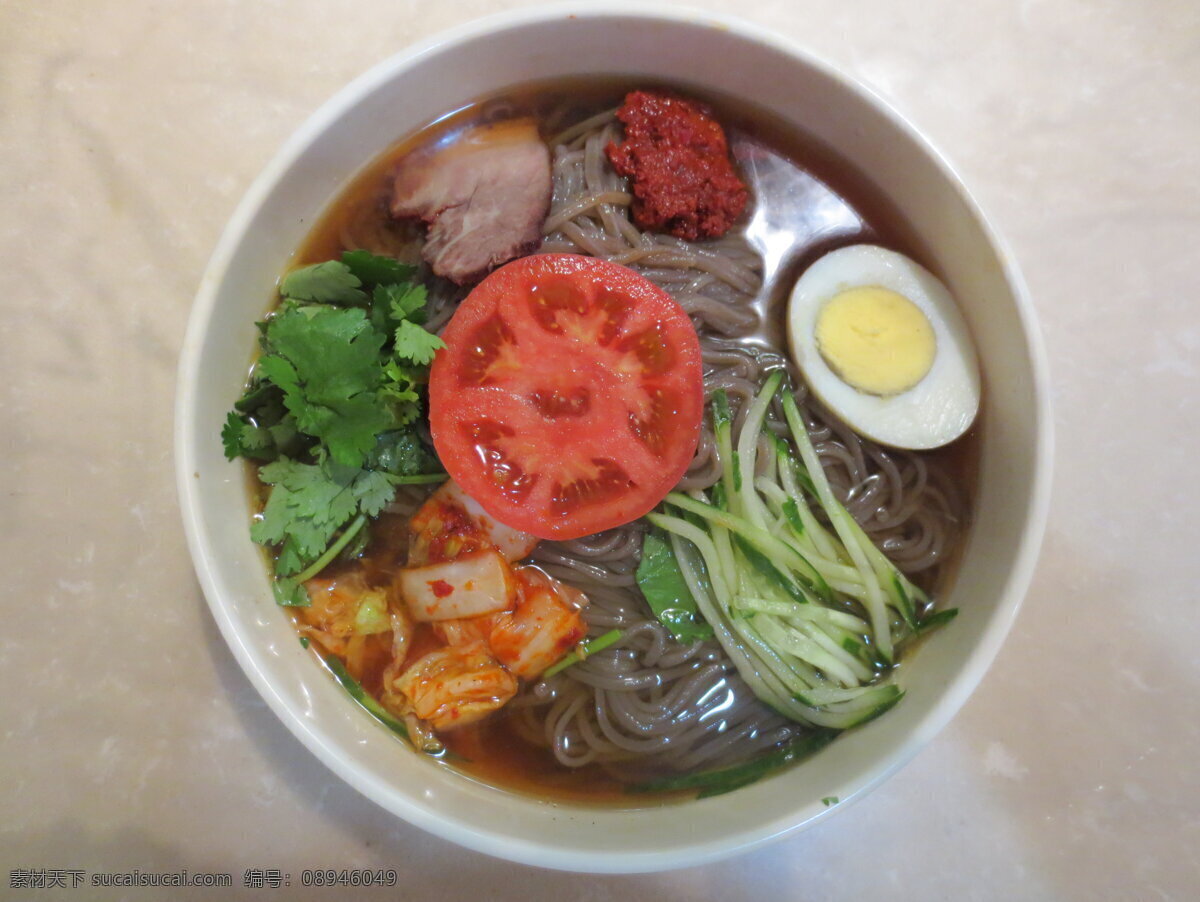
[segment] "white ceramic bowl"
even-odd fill
[[[912,757],[950,719],[979,682],[1009,629],[1031,576],[1045,521],[1051,441],[1046,370],[1032,312],[1013,262],[952,171],[916,130],[871,93],[800,49],[758,28],[701,13],[607,6],[541,9],[480,21],[407,49],[358,78],[312,116],[253,184],[222,237],[200,286],[182,353],[177,404],[177,476],[185,522],[197,572],[220,629],[247,675],[278,716],[307,748],[364,795],[415,825],[484,853],[546,867],[599,872],[648,871],[712,861],[796,831],[858,799]],[[752,101],[831,146],[875,183],[905,216],[960,302],[978,346],[986,387],[976,520],[950,602],[962,609],[957,621],[904,667],[905,701],[886,716],[852,733],[798,767],[716,799],[642,809],[614,810],[547,802],[481,784],[414,753],[357,707],[300,646],[289,620],[274,604],[260,554],[247,535],[250,512],[241,465],[225,461],[218,436],[225,413],[242,388],[256,330],[278,275],[325,205],[361,166],[400,136],[470,100],[525,81],[583,74],[616,74],[687,83]],[[829,809],[820,800],[831,795],[842,801]]]

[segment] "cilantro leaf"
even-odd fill
[[[355,466],[360,463],[373,446],[376,433],[393,425],[394,418],[388,408],[381,404],[377,394],[365,392],[339,401],[335,405],[323,406],[309,403],[297,417],[298,426],[306,432],[323,438],[333,459],[342,465]]]
[[[228,415],[221,433],[225,456],[231,460],[239,456],[251,459],[270,461],[278,456],[277,442],[271,429],[261,427],[231,410]]]
[[[445,347],[445,343],[440,337],[429,332],[413,322],[405,320],[398,325],[395,334],[395,353],[398,358],[406,358],[420,365],[426,365],[432,362],[437,350]]]
[[[231,460],[243,455],[245,449],[242,443],[242,432],[248,424],[235,411],[230,411],[227,415],[226,421],[221,432],[224,453],[227,459]]]
[[[250,424],[243,424],[240,439],[243,456],[254,459],[267,460],[273,460],[277,455],[274,439],[271,430]]]
[[[413,387],[426,381],[427,371],[423,367],[405,364],[393,358],[384,365],[384,372],[386,379],[403,389]]]
[[[421,408],[417,401],[419,397],[415,391],[390,387],[384,389],[383,396],[389,400],[396,427],[408,426],[415,422],[421,415]]]
[[[343,252],[341,259],[353,275],[359,279],[362,284],[372,284],[377,285],[409,282],[415,274],[416,267],[390,257],[376,255],[362,249]]]
[[[295,562],[315,558],[325,548],[337,527],[345,519],[344,510],[334,511],[333,502],[345,492],[345,486],[338,484],[325,474],[320,465],[305,464],[285,458],[260,468],[259,479],[273,487],[260,520],[254,523],[251,530],[252,538],[261,544],[285,544],[282,554],[286,554]],[[291,572],[291,567],[284,568],[281,561],[279,568]]]
[[[241,413],[252,413],[278,400],[279,394],[278,388],[268,381],[255,379],[234,406],[235,410]]]
[[[427,299],[427,293],[424,285],[414,284],[381,284],[376,287],[372,293],[370,317],[372,324],[382,332],[390,333],[402,322],[409,319],[415,322],[421,322],[424,318],[423,312]]]
[[[312,440],[298,431],[295,418],[289,413],[284,413],[273,425],[266,427],[279,454],[284,454],[290,456],[297,456]]]
[[[392,500],[396,490],[383,472],[362,469],[352,480],[351,487],[359,511],[370,517],[377,516]]]
[[[273,591],[278,605],[288,607],[311,607],[311,600],[304,585],[293,580],[284,577],[275,579],[272,583]]]
[[[261,518],[251,526],[252,539],[261,544],[278,544],[283,546],[276,564],[277,575],[287,575],[298,572],[322,554],[339,528],[358,513],[375,517],[394,497],[394,489],[384,473],[339,465],[331,461],[318,464],[305,464],[285,457],[261,468],[258,477],[272,488]]]
[[[427,290],[425,286],[417,283],[404,285],[381,286],[389,305],[389,312],[396,322],[412,319],[415,314],[423,310],[427,302]]]
[[[275,571],[278,576],[297,573],[305,569],[311,559],[301,554],[297,547],[297,543],[293,538],[289,538],[281,544],[275,563]],[[254,532],[252,527],[251,533],[253,538]]]
[[[368,296],[361,289],[362,282],[345,263],[337,261],[327,261],[292,271],[285,276],[280,287],[280,292],[283,297],[295,300],[327,304],[347,304],[355,306],[365,305]]]
[[[298,429],[323,440],[336,462],[357,467],[374,445],[376,434],[392,426],[395,419],[377,393],[384,379],[380,357],[385,338],[369,324],[362,310],[322,307],[287,311],[273,318],[268,327],[266,338],[272,353],[259,360],[259,371],[283,390],[286,408],[294,415]]]

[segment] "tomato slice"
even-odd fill
[[[680,479],[695,454],[703,410],[702,364],[698,337],[686,313],[665,291],[626,267],[582,255],[547,254],[521,258],[494,271],[464,299],[442,335],[446,343],[432,364],[429,387],[431,431],[438,454],[451,477],[490,514],[506,525],[546,539],[574,539],[626,523],[650,511]]]

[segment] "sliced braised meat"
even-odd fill
[[[422,254],[437,274],[462,285],[479,279],[495,266],[537,249],[551,198],[550,154],[531,120],[519,120],[472,128],[450,146],[410,156],[403,161],[394,182],[390,213],[397,218],[420,217],[429,227]]]

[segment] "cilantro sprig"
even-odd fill
[[[423,327],[426,289],[414,279],[415,267],[364,251],[352,251],[334,259],[291,271],[280,282],[280,307],[259,326],[262,352],[247,389],[228,414],[221,434],[226,455],[231,460],[239,456],[260,464],[259,479],[272,488],[261,517],[250,528],[253,540],[276,549],[276,595],[281,604],[307,604],[301,584],[344,549],[362,549],[364,522],[380,513],[392,499],[397,484],[441,481],[436,459],[414,431],[421,413],[429,365],[443,342]]]

